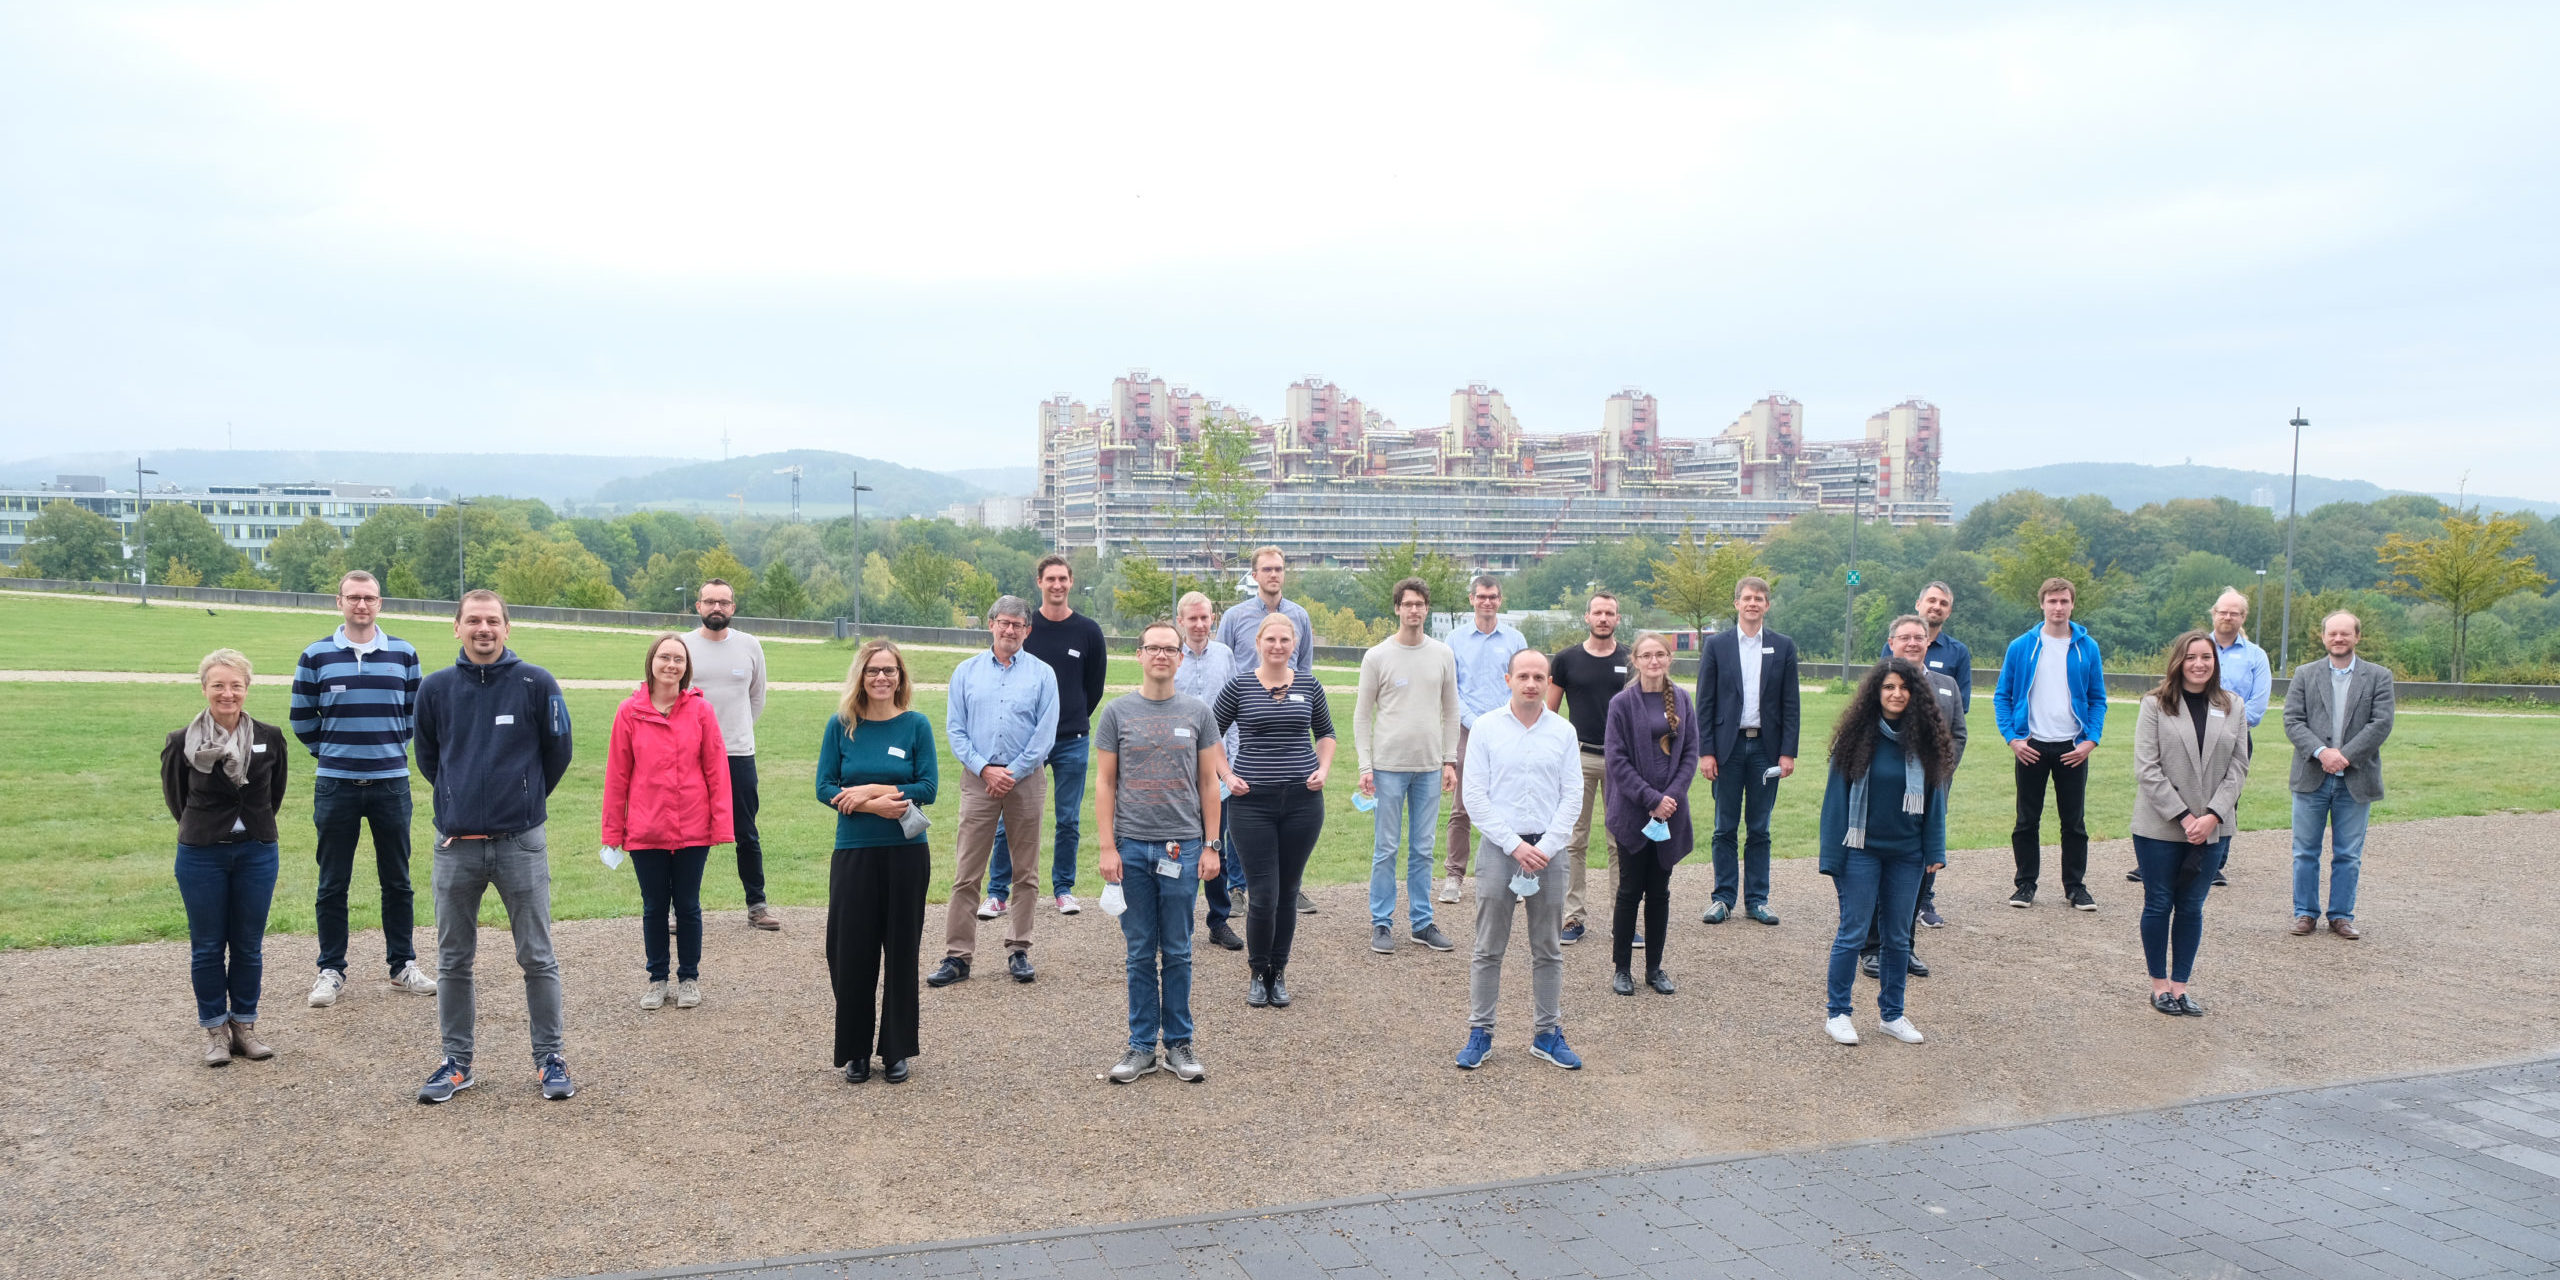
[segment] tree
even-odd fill
[[[336,526],[318,516],[312,516],[270,541],[265,554],[282,590],[293,592],[334,592],[345,568],[345,540]]]
[[[233,571],[222,579],[218,585],[226,588],[249,590],[277,590],[277,583],[254,568],[244,567]]]
[[[383,506],[365,519],[348,539],[343,560],[343,569],[362,569],[374,575],[387,594],[405,598],[425,598],[424,578],[415,559],[424,540],[428,519],[415,508],[404,506]],[[404,567],[408,572],[409,590],[396,592],[391,589],[391,574]]]
[[[1410,530],[1406,542],[1397,547],[1373,549],[1368,567],[1354,575],[1359,586],[1363,617],[1392,621],[1396,618],[1393,596],[1394,585],[1407,577],[1421,578],[1434,609],[1447,612],[1460,611],[1459,602],[1465,598],[1466,570],[1458,560],[1441,552],[1421,550],[1417,525]]]
[[[958,576],[959,562],[923,542],[912,542],[901,549],[890,565],[897,595],[914,615],[938,617],[938,621],[924,625],[950,625],[953,611],[951,596]]]
[[[1113,606],[1120,617],[1141,623],[1174,617],[1176,603],[1184,593],[1196,590],[1215,596],[1204,582],[1192,575],[1171,573],[1141,554],[1120,558],[1115,564],[1121,583],[1113,592]]]
[[[766,612],[766,603],[760,598],[755,599],[753,607],[757,612],[750,614],[749,599],[758,594],[760,583],[756,575],[733,554],[724,542],[703,551],[694,558],[694,578],[687,586],[687,594],[677,602],[672,611],[681,612],[692,608],[693,594],[702,584],[716,578],[730,584],[737,601],[739,616],[789,616]]]
[[[700,554],[690,551],[653,553],[641,569],[630,576],[630,606],[641,611],[664,613],[681,612],[690,606],[691,594],[696,583],[696,565]]]
[[[2519,590],[2539,592],[2553,580],[2535,569],[2529,557],[2511,553],[2525,531],[2522,522],[2506,517],[2481,518],[2474,513],[2457,511],[2442,517],[2440,536],[2421,540],[2396,532],[2383,539],[2377,555],[2387,574],[2380,585],[2393,593],[2436,603],[2448,611],[2455,623],[2450,677],[2457,684],[2465,679],[2470,618]]]
[[[576,576],[570,560],[559,545],[545,538],[528,537],[515,545],[501,561],[495,575],[496,589],[509,603],[526,606],[550,606],[556,604],[562,592]]]
[[[1989,589],[2006,599],[2033,608],[2038,607],[2041,583],[2057,576],[2075,583],[2075,608],[2088,610],[2101,605],[2111,585],[2104,582],[2084,553],[2085,542],[2072,524],[2052,512],[2038,512],[2019,523],[2008,545],[1991,547],[1987,553],[1994,567],[1985,580]]]
[[[1249,469],[1253,443],[1251,431],[1235,417],[1212,413],[1202,421],[1197,438],[1182,447],[1177,466],[1188,478],[1186,489],[1192,514],[1204,525],[1207,559],[1214,576],[1225,567],[1228,550],[1240,550],[1253,540],[1260,527],[1260,504],[1269,487]]]
[[[176,559],[194,573],[197,582],[216,580],[249,565],[248,556],[227,543],[222,534],[194,505],[180,502],[166,502],[149,506],[143,520],[144,539],[151,562],[156,567]]]
[[[762,586],[758,602],[764,616],[779,618],[802,618],[811,615],[812,603],[808,594],[786,560],[773,559],[762,576]]]
[[[202,576],[183,559],[173,556],[166,560],[158,576],[162,585],[174,587],[193,587],[201,584]]]
[[[558,602],[562,607],[583,609],[622,610],[628,605],[622,592],[615,587],[609,578],[595,577],[572,582],[559,593]]]
[[[1681,539],[1673,545],[1671,559],[1651,561],[1655,575],[1644,584],[1651,593],[1654,605],[1687,623],[1692,631],[1705,632],[1708,623],[1731,607],[1736,585],[1745,576],[1775,577],[1761,565],[1759,547],[1737,538],[1708,548],[1685,527]]]
[[[125,577],[122,540],[116,522],[65,499],[54,499],[28,524],[21,562],[34,577],[71,581],[114,581]]]

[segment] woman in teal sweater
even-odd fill
[[[1946,789],[1954,766],[1951,737],[1924,675],[1912,662],[1895,656],[1872,667],[1836,727],[1830,747],[1830,772],[1820,819],[1819,871],[1833,878],[1839,901],[1839,926],[1829,959],[1826,1031],[1840,1045],[1859,1042],[1850,1017],[1852,991],[1860,954],[1871,929],[1882,931],[1880,1013],[1884,1032],[1913,1045],[1925,1039],[1903,1010],[1913,917],[1922,874],[1944,866]]]
[[[815,798],[838,811],[825,947],[836,1004],[834,1060],[851,1084],[868,1080],[875,1045],[889,1083],[905,1082],[918,1047],[920,996],[919,950],[931,853],[921,834],[909,836],[902,824],[911,806],[920,810],[936,801],[938,781],[936,737],[927,717],[909,709],[912,683],[898,648],[885,639],[864,645],[849,671],[839,708],[826,724],[816,772]]]

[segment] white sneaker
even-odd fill
[[[1004,910],[999,899],[991,898],[983,898],[975,913],[977,918],[981,920],[992,920],[1003,914]]]
[[[1835,1042],[1844,1045],[1856,1045],[1859,1041],[1859,1037],[1848,1015],[1829,1016],[1824,1025],[1824,1029]]]
[[[667,995],[668,983],[663,980],[655,980],[648,983],[640,1002],[640,1007],[645,1011],[655,1011],[663,1007]]]
[[[1444,879],[1438,897],[1439,902],[1445,904],[1454,904],[1460,901],[1460,880],[1453,876]]]
[[[1075,898],[1068,894],[1060,894],[1055,897],[1055,902],[1058,913],[1062,915],[1074,915],[1080,913],[1081,907]]]
[[[1916,1044],[1925,1042],[1925,1036],[1911,1023],[1907,1015],[1881,1024],[1881,1029],[1889,1035],[1905,1043]]]
[[[419,995],[434,995],[437,990],[436,980],[424,972],[414,959],[405,963],[402,970],[391,979],[396,989]]]
[[[697,980],[686,979],[677,981],[675,1004],[680,1009],[690,1009],[698,1006],[701,1001],[701,994]]]
[[[308,999],[309,1007],[325,1008],[333,1005],[345,985],[345,976],[342,970],[322,969]]]

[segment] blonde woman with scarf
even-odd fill
[[[221,1067],[238,1057],[264,1061],[274,1050],[255,1036],[263,963],[263,936],[278,872],[276,813],[287,791],[288,765],[282,730],[250,718],[243,709],[253,673],[247,656],[226,647],[206,655],[197,669],[206,707],[188,725],[169,734],[160,760],[164,800],[178,827],[175,874],[185,908],[192,951],[191,968],[206,1066]]]
[[[1820,820],[1819,871],[1833,878],[1839,901],[1839,928],[1829,956],[1826,1031],[1835,1042],[1853,1046],[1859,1039],[1849,1015],[1860,951],[1870,930],[1882,931],[1880,1014],[1884,1033],[1913,1045],[1925,1040],[1903,1011],[1913,918],[1922,875],[1944,867],[1946,787],[1952,772],[1953,750],[1948,728],[1921,669],[1907,659],[1893,656],[1871,668],[1832,734],[1829,774]]]

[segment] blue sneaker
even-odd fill
[[[460,1091],[471,1087],[475,1081],[468,1066],[449,1058],[444,1060],[418,1091],[418,1101],[423,1104],[440,1104],[449,1100]]]
[[[1533,1056],[1567,1070],[1580,1070],[1583,1062],[1569,1047],[1560,1031],[1542,1033],[1533,1039],[1531,1050]]]
[[[1579,942],[1585,936],[1585,927],[1579,923],[1568,923],[1561,928],[1559,937],[1562,944],[1567,945],[1572,945]]]
[[[563,1100],[573,1097],[576,1090],[562,1056],[555,1053],[546,1056],[540,1067],[540,1076],[542,1096],[546,1100]]]
[[[1459,1069],[1473,1070],[1479,1067],[1489,1054],[1492,1046],[1492,1035],[1488,1029],[1472,1028],[1466,1043],[1456,1054],[1455,1064]]]

